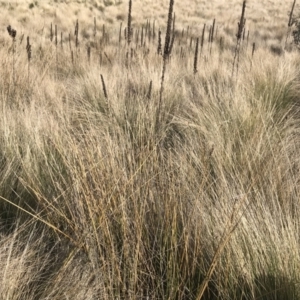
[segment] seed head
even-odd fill
[[[16,37],[17,31],[10,26],[12,25],[8,25],[7,28],[7,30],[10,36],[14,39]]]

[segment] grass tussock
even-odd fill
[[[49,21],[50,32],[26,32],[24,37],[6,32],[0,38],[3,45],[0,50],[0,163],[0,267],[0,299],[9,299],[276,299],[300,299],[299,206],[300,134],[299,117],[299,54],[295,48],[276,55],[257,38],[245,34],[253,7],[242,3],[242,14],[234,16],[241,24],[238,29],[222,27],[219,18],[213,19],[213,25],[208,29],[209,19],[197,29],[183,27],[176,1],[171,1],[166,8],[164,25],[147,20],[146,24],[135,19],[136,1],[129,1],[127,26],[106,24],[100,26],[92,17],[89,27],[77,17],[68,32],[57,19]],[[122,4],[107,3],[108,8]],[[249,45],[256,45],[255,54]]]

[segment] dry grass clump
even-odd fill
[[[13,44],[7,33],[1,39],[3,46],[0,51],[0,108],[2,117],[0,121],[0,253],[3,271],[0,277],[0,299],[174,299],[298,299],[300,266],[299,243],[299,130],[299,53],[295,50],[283,51],[282,55],[274,55],[258,36],[247,34],[248,23],[255,4],[241,4],[231,18],[241,23],[236,37],[236,28],[227,29],[220,16],[212,16],[200,25],[187,27],[179,13],[182,4],[170,1],[164,12],[166,26],[161,22],[148,19],[139,24],[135,11],[140,4],[130,0],[127,28],[120,24],[99,24],[98,19],[82,20],[74,17],[72,26],[66,29],[58,19],[51,20],[40,35],[33,31],[14,37]],[[113,10],[117,7],[106,2],[105,11]]]

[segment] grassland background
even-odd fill
[[[224,1],[175,1],[176,27],[177,34],[171,56],[167,63],[162,97],[160,102],[163,57],[157,53],[158,29],[162,29],[162,47],[164,43],[169,1],[133,1],[132,8],[133,37],[130,46],[124,38],[124,29],[127,25],[128,1],[71,1],[67,2],[31,1],[1,2],[0,63],[0,299],[300,299],[299,180],[300,161],[299,90],[299,53],[290,34],[296,27],[288,28],[291,1],[246,1],[246,36],[249,29],[249,38],[241,41],[238,63],[233,68],[237,26],[241,13],[242,1]],[[196,73],[194,63],[196,38],[201,38],[203,25],[211,26],[215,17],[217,32],[214,42],[208,43],[208,29],[205,34],[204,47],[199,53]],[[155,24],[155,36],[151,33],[141,43],[141,29],[148,21]],[[79,25],[79,47],[75,46],[74,28],[77,20]],[[6,30],[9,24],[18,31],[14,41]],[[57,24],[57,45],[50,37],[50,25],[54,31]],[[26,51],[27,37],[31,46],[30,61]],[[118,32],[122,22],[121,41]],[[296,4],[294,15],[300,10]]]

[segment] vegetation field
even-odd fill
[[[171,0],[35,1],[1,1],[0,66],[0,299],[52,300],[169,299],[224,299],[233,300],[300,299],[300,52],[300,11],[296,1],[247,0],[175,1]]]

